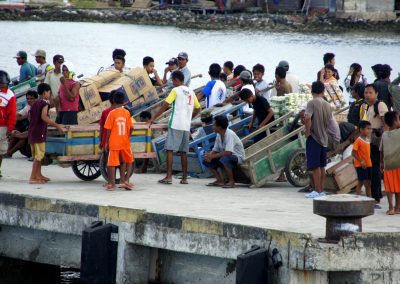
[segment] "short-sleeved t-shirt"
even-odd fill
[[[268,88],[268,83],[264,80],[260,80],[262,81],[256,81],[255,84],[255,88],[259,91],[264,90]],[[270,97],[270,92],[266,91],[262,91],[264,92],[259,92],[258,95],[263,97],[269,101]]]
[[[379,102],[378,105],[378,113],[380,114],[375,116],[375,114],[374,105],[368,106],[367,115],[366,120],[370,122],[373,129],[378,129],[384,126],[382,119],[382,118],[388,110],[387,105],[383,102]]]
[[[45,63],[40,65],[37,67],[37,72],[36,79],[39,81],[43,82],[45,79],[47,72],[53,69],[53,68],[49,63]]]
[[[22,82],[35,77],[37,72],[37,68],[35,66],[28,62],[25,62],[20,68],[20,74],[19,81]]]
[[[78,111],[79,109],[79,102],[80,98],[79,94],[76,95],[74,101],[69,101],[68,98],[67,92],[65,89],[65,87],[61,86],[59,90],[60,105],[59,110],[60,111]],[[71,91],[72,91],[75,84],[80,84],[80,83],[71,79],[67,79],[66,82],[66,87]]]
[[[47,124],[44,120],[43,122],[41,115],[42,115],[42,111],[44,107],[49,106],[48,102],[42,99],[38,99],[32,106],[29,112],[30,112],[30,120],[28,132],[28,143],[31,144],[42,143],[46,141],[47,129]]]
[[[186,86],[182,85],[174,88],[169,95],[165,100],[168,104],[172,105],[172,111],[169,122],[168,127],[177,130],[190,131],[192,116],[194,108],[199,109],[201,108],[200,104],[197,99],[193,91]]]
[[[105,129],[110,130],[109,143],[109,150],[115,150],[130,149],[130,140],[132,124],[131,116],[128,110],[122,108],[117,108],[113,110],[108,114],[104,127]]]
[[[309,101],[306,108],[306,114],[310,115],[312,120],[311,127],[311,135],[317,143],[326,148],[328,144],[328,135],[327,130],[329,122],[332,116],[332,110],[330,104],[320,97],[316,97],[312,99],[314,100]]]
[[[60,78],[64,76],[63,75],[60,71],[60,73],[55,73],[53,68],[53,70],[48,71],[45,77],[44,83],[50,85],[51,91],[51,93],[53,97],[57,97],[61,85]]]
[[[256,99],[252,104],[254,111],[254,113],[256,117],[259,124],[260,124],[264,121],[268,114],[268,110],[271,108],[269,102],[263,97],[259,95],[256,95]],[[274,120],[274,116],[272,116],[269,122],[271,122]]]
[[[353,146],[353,151],[355,151],[360,158],[365,161],[366,168],[367,167],[372,167],[372,162],[370,156],[370,143],[368,140],[364,140],[362,137],[358,137],[354,143]],[[362,167],[361,162],[355,159],[354,160],[354,166],[357,167]]]
[[[216,105],[217,104],[223,103],[226,98],[226,87],[224,83],[220,80],[215,79],[210,81],[206,84],[206,85],[202,90],[202,92],[206,98],[206,108],[210,108]]]
[[[217,134],[216,140],[213,149],[214,152],[219,152],[228,151],[230,152],[238,158],[238,163],[241,164],[245,158],[245,151],[242,143],[240,139],[236,134],[235,132],[229,129],[227,129],[223,138],[224,139],[221,139],[221,135]]]

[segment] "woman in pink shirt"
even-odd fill
[[[63,77],[60,78],[61,85],[59,91],[59,96],[60,104],[59,111],[57,119],[57,123],[61,124],[68,125],[78,124],[77,118],[77,114],[79,109],[79,97],[80,83],[75,79],[75,75],[73,71],[73,65],[68,62],[64,62],[61,66]]]

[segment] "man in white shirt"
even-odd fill
[[[191,121],[200,111],[201,107],[194,92],[186,86],[184,84],[184,74],[180,71],[174,71],[171,75],[173,83],[175,87],[170,93],[163,103],[160,109],[149,122],[150,125],[172,105],[172,111],[168,125],[168,132],[165,144],[165,149],[167,153],[167,173],[166,177],[158,181],[160,184],[172,184],[172,174],[173,152],[179,152],[181,156],[182,172],[182,177],[181,184],[187,184],[187,152],[189,152],[189,144]]]
[[[292,90],[294,93],[298,93],[299,91],[299,78],[294,74],[290,72],[289,71],[289,65],[288,61],[283,60],[281,61],[280,61],[277,67],[283,67],[286,71],[286,79],[291,86],[292,86]]]
[[[58,112],[59,103],[58,94],[61,83],[60,78],[64,76],[63,75],[61,71],[61,66],[64,62],[64,57],[61,55],[55,55],[53,58],[54,69],[50,70],[46,75],[44,82],[45,83],[49,85],[50,85],[51,91],[51,100],[52,100],[57,112]]]
[[[191,81],[191,73],[187,66],[188,60],[188,54],[185,52],[180,52],[177,57],[178,60],[179,70],[180,71],[184,74],[184,85],[188,86],[189,88]]]
[[[43,83],[45,79],[46,73],[53,69],[53,68],[50,64],[46,62],[46,53],[44,50],[38,49],[34,54],[36,62],[39,64],[37,68],[36,81],[37,79],[38,83]]]

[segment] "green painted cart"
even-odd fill
[[[274,180],[284,169],[288,181],[293,185],[299,187],[307,185],[309,180],[305,166],[306,157],[305,152],[305,146],[304,127],[301,127],[289,133],[290,125],[289,120],[293,114],[292,112],[285,115],[254,132],[241,140],[246,145],[248,140],[263,132],[267,132],[267,137],[245,148],[246,157],[239,169],[250,181],[251,187],[262,187],[269,181]]]

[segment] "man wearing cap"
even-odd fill
[[[168,66],[164,69],[163,83],[165,86],[165,93],[168,94],[174,88],[172,80],[171,75],[174,71],[178,71],[179,67],[178,66],[178,59],[174,57],[167,62],[166,63]],[[170,73],[170,75],[167,80],[167,74]]]
[[[181,71],[184,75],[184,85],[188,86],[188,87],[190,86],[191,78],[191,73],[187,66],[188,60],[188,54],[185,52],[180,52],[177,57],[178,61],[179,71]]]
[[[35,77],[37,73],[37,68],[32,64],[28,62],[27,61],[27,53],[24,51],[19,51],[14,58],[16,58],[17,63],[20,67],[21,65],[20,71],[19,82],[13,82],[15,83],[19,83],[30,79]]]
[[[54,68],[46,73],[44,82],[49,85],[50,85],[51,91],[51,100],[56,108],[57,114],[58,112],[59,103],[58,94],[61,84],[60,80],[63,75],[61,71],[61,66],[64,62],[64,57],[61,55],[54,55],[53,60]]]
[[[299,78],[295,75],[293,73],[289,72],[289,65],[288,61],[284,60],[280,61],[277,67],[281,67],[285,69],[286,71],[286,79],[291,86],[294,93],[298,93],[299,91]]]
[[[46,53],[44,50],[38,49],[34,54],[36,62],[39,64],[37,68],[37,74],[36,78],[38,82],[39,83],[43,83],[45,79],[47,72],[53,69],[51,65],[48,63],[46,63]]]

